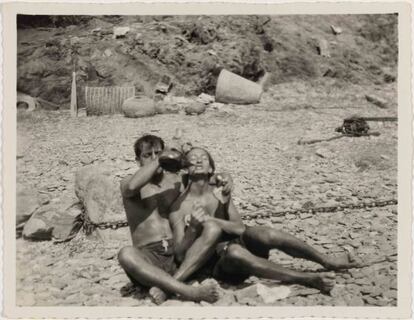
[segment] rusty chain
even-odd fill
[[[382,207],[399,204],[396,199],[389,199],[387,200],[380,200],[369,202],[364,202],[333,206],[327,206],[304,208],[293,210],[276,211],[255,213],[250,214],[248,213],[242,216],[242,220],[249,220],[261,218],[276,217],[284,216],[288,214],[295,215],[303,213],[307,213],[311,214],[316,213],[339,212],[348,209],[358,209]],[[86,234],[90,234],[96,229],[104,230],[109,229],[116,230],[128,226],[128,222],[125,220],[120,220],[116,221],[95,223],[91,221],[84,211],[78,218],[76,224],[81,227],[77,228],[78,232],[82,228]]]
[[[326,206],[305,208],[301,208],[293,210],[285,210],[281,211],[267,212],[247,214],[242,217],[242,219],[247,220],[266,217],[276,217],[283,216],[288,214],[297,215],[295,214],[310,213],[308,214],[318,213],[337,212],[344,211],[347,209],[361,209],[368,208],[383,207],[391,205],[395,205],[399,202],[395,199],[390,199],[386,200],[380,200],[369,202],[364,202],[356,203],[334,206]]]

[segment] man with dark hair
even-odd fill
[[[218,297],[218,287],[214,284],[207,284],[196,287],[184,284],[181,280],[173,277],[176,270],[171,227],[168,219],[171,205],[178,197],[182,190],[182,180],[179,174],[162,169],[159,160],[164,150],[164,142],[161,138],[151,135],[145,135],[137,140],[134,145],[136,160],[140,165],[139,170],[134,174],[124,179],[121,183],[121,191],[132,238],[132,246],[128,246],[121,249],[118,256],[120,264],[133,282],[151,288],[153,300],[157,303],[162,302],[165,298],[162,293],[165,292],[178,295],[187,300],[214,302]],[[205,237],[200,239],[211,241],[216,231],[206,226],[204,229]],[[232,186],[232,182],[230,178],[225,187],[229,191]]]
[[[333,257],[323,254],[292,235],[269,227],[245,227],[237,210],[230,197],[223,199],[216,196],[216,188],[208,184],[209,175],[213,172],[214,164],[210,155],[206,150],[199,148],[193,148],[186,156],[191,165],[189,172],[189,183],[186,192],[181,195],[174,204],[170,216],[170,222],[172,226],[177,253],[194,250],[205,253],[203,257],[189,265],[181,265],[183,279],[203,265],[209,257],[213,257],[214,269],[213,273],[214,277],[227,281],[241,281],[252,275],[260,277],[282,281],[288,283],[296,283],[317,288],[323,292],[328,292],[333,288],[335,281],[335,274],[331,272],[315,273],[295,271],[284,268],[268,260],[270,249],[278,249],[294,257],[307,259],[320,264],[330,270],[349,268],[356,265],[348,255]],[[218,245],[214,256],[214,244],[210,248],[201,242],[197,245],[199,230],[206,225],[214,225],[220,229],[222,242]]]
[[[160,146],[161,150],[164,150],[165,146],[164,142],[161,138],[154,135],[152,135],[148,134],[143,136],[135,141],[134,146],[134,150],[136,158],[136,160],[138,160],[142,152],[144,145],[146,145],[151,148],[153,148],[157,146]]]

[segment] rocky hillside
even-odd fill
[[[18,72],[17,91],[47,100],[63,108],[67,107],[70,99],[71,73],[75,68],[78,73],[79,105],[84,106],[83,91],[84,86],[132,85],[148,96],[152,96],[154,86],[163,75],[169,75],[173,80],[173,94],[184,95],[214,92],[218,72],[224,68],[256,81],[267,71],[271,73],[270,83],[280,83],[294,80],[324,77],[331,77],[356,84],[378,84],[395,81],[397,60],[397,15],[328,15],[324,16],[98,16],[18,16]],[[129,27],[129,32],[118,38],[114,38],[114,27]]]

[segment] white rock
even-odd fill
[[[114,27],[113,30],[113,38],[116,39],[121,37],[125,37],[125,36],[130,30],[130,28],[128,27]]]
[[[196,99],[196,101],[206,104],[209,104],[214,102],[215,101],[215,97],[204,93],[201,93]]]
[[[330,26],[333,33],[335,35],[341,34],[343,32],[342,28],[332,25]]]
[[[51,239],[53,227],[47,226],[45,222],[43,220],[35,218],[31,218],[25,225],[23,230],[23,234],[24,238],[28,239],[41,240],[49,240]]]
[[[104,55],[104,56],[108,57],[112,56],[112,52],[108,47],[106,50],[105,48]]]
[[[267,304],[274,303],[275,301],[284,299],[288,297],[291,291],[289,287],[285,286],[268,287],[260,283],[253,284],[254,285],[235,291],[235,295],[238,302],[244,304],[252,304],[252,300],[258,303],[263,303]]]

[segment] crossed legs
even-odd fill
[[[221,230],[214,222],[205,222],[202,231],[199,237],[195,239],[193,244],[186,253],[183,261],[173,276],[174,280],[182,283],[203,266],[212,255],[214,253],[215,247],[221,236]],[[169,291],[160,286],[154,285],[150,290],[150,294],[154,301],[159,304],[167,299],[167,294]],[[215,296],[218,294],[215,291]]]
[[[185,255],[184,259],[174,276],[177,280],[184,281],[188,279],[193,273],[201,268],[208,260],[213,254],[215,250],[215,247],[219,240],[222,233],[221,228],[213,222],[208,221],[203,224],[203,229],[200,236],[195,240],[193,244],[188,250]]]
[[[211,284],[197,287],[190,286],[180,282],[163,270],[153,265],[147,257],[139,249],[129,246],[121,249],[118,255],[118,259],[122,267],[128,275],[130,277],[134,280],[143,285],[149,287],[155,286],[171,294],[179,294],[183,299],[197,301],[205,300],[203,301],[214,302],[218,299],[217,287]]]

